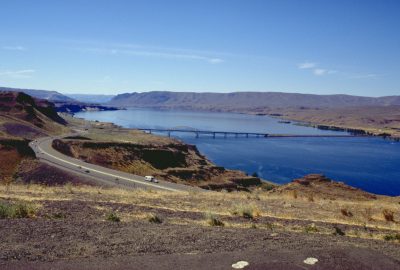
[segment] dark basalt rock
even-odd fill
[[[294,183],[298,183],[302,185],[308,185],[313,182],[331,182],[332,180],[321,174],[310,174],[298,179],[293,180]]]

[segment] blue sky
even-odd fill
[[[1,0],[0,41],[0,86],[56,90],[65,93],[111,94],[157,90],[212,92],[253,91],[276,91],[327,94],[339,93],[371,96],[400,95],[400,0],[370,1],[366,0],[322,1],[318,0],[269,1],[244,0],[140,1],[96,0],[43,1]]]

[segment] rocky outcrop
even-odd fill
[[[311,183],[322,182],[331,182],[332,180],[321,174],[309,174],[311,175],[307,175],[302,178],[295,179],[291,182],[307,186],[311,184]]]
[[[304,198],[311,200],[318,197],[320,198],[336,200],[336,199],[347,200],[367,200],[376,199],[378,196],[364,191],[360,189],[347,185],[342,182],[332,180],[325,176],[321,174],[311,174],[294,180],[290,183],[280,186],[272,190],[271,193],[277,193],[284,195],[292,196],[295,198]]]
[[[231,181],[236,184],[240,186],[247,187],[251,186],[255,186],[261,184],[260,180],[258,177],[246,176],[247,177],[232,178]]]

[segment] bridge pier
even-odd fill
[[[196,132],[196,138],[199,138],[199,132]]]
[[[168,137],[171,137],[171,133],[172,132],[168,131]]]
[[[216,137],[216,133],[214,131],[213,133],[213,139],[217,138]]]
[[[246,132],[246,138],[250,137],[249,136],[248,132],[247,134]]]

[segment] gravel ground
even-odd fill
[[[193,212],[184,212],[107,202],[99,203],[75,200],[69,201],[41,201],[42,207],[35,218],[15,219],[0,219],[0,269],[92,269],[94,265],[99,269],[230,269],[235,260],[248,260],[250,264],[246,269],[310,269],[368,269],[400,269],[400,247],[398,243],[341,236],[250,228],[212,227],[198,224],[204,220],[201,214]],[[112,209],[117,213],[132,213],[134,217],[118,222],[105,221],[107,212],[103,209]],[[163,223],[159,224],[151,223],[145,219],[134,218],[135,214],[150,212],[162,217]],[[314,257],[319,260],[313,267],[302,262],[308,257]],[[184,224],[176,224],[178,220],[192,219],[194,223]],[[234,221],[240,224],[248,221],[238,217]],[[257,220],[261,225],[264,220]]]

